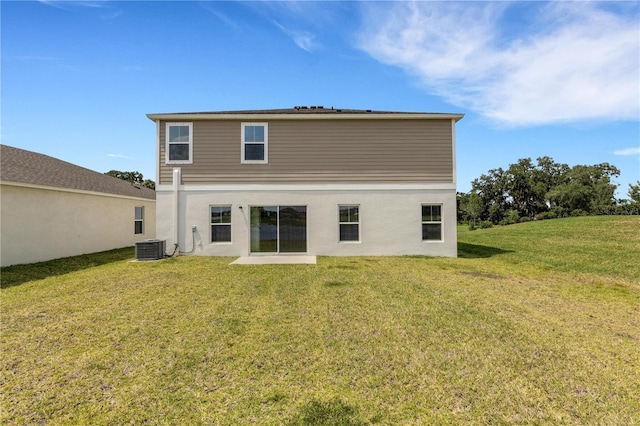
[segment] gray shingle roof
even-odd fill
[[[96,192],[126,196],[155,199],[155,191],[151,189],[134,187],[131,183],[45,155],[5,145],[0,145],[0,180],[4,181],[61,188]]]
[[[148,118],[152,120],[173,120],[188,119],[201,120],[232,119],[240,117],[261,116],[268,116],[279,119],[326,119],[330,120],[335,119],[405,119],[453,119],[457,121],[462,118],[464,114],[436,113],[414,112],[384,111],[356,109],[348,109],[319,106],[296,106],[292,108],[273,109],[194,112],[159,113],[147,114]]]
[[[406,114],[406,113],[383,111],[377,111],[358,109],[344,109],[331,107],[317,106],[296,106],[292,108],[269,109],[257,110],[242,110],[220,111],[185,113],[186,114],[297,114],[295,115],[304,114],[363,114],[367,113],[386,114]]]

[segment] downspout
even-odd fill
[[[453,183],[455,187],[457,193],[457,175],[456,152],[456,130],[455,126],[456,124],[456,120],[452,118],[451,122],[452,130],[452,171]]]
[[[457,171],[456,148],[456,120],[452,118],[451,122],[452,130],[452,167],[454,190],[453,210],[455,215],[453,219],[457,225]],[[454,257],[457,257],[458,248],[457,241],[457,226],[453,226],[453,233],[451,237],[454,241],[455,253]]]
[[[173,170],[173,209],[174,207],[173,216],[174,220],[173,227],[173,238],[174,244],[177,250],[179,244],[179,211],[180,207],[179,203],[180,199],[179,195],[179,191],[181,180],[181,168],[175,167]]]
[[[156,172],[155,179],[156,185],[160,185],[160,177],[161,173],[160,171],[161,167],[160,152],[160,124],[161,126],[160,120],[155,120],[156,126]]]

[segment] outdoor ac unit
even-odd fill
[[[165,250],[166,240],[149,239],[141,241],[135,243],[135,254],[136,260],[156,260],[164,258],[165,254]]]

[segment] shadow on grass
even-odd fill
[[[325,286],[330,287],[335,287],[348,286],[352,284],[350,282],[342,281],[327,281],[326,283],[325,281]]]
[[[499,255],[514,252],[511,250],[506,250],[494,247],[464,243],[458,241],[458,257],[461,258],[471,259],[476,258],[487,258]]]
[[[69,257],[36,263],[4,267],[0,269],[0,288],[7,288],[19,285],[27,282],[44,279],[48,277],[62,275],[72,272],[123,260],[133,259],[134,255],[134,247],[127,247],[108,251],[78,256]]]
[[[346,404],[336,398],[325,402],[314,400],[303,406],[297,416],[289,421],[286,425],[291,426],[303,425],[306,426],[316,425],[321,426],[358,426],[368,424],[360,416],[357,408]]]

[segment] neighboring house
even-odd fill
[[[177,243],[180,251],[201,255],[240,256],[265,254],[352,255],[419,255],[456,257],[457,253],[456,214],[455,124],[464,115],[458,114],[387,112],[310,107],[295,107],[291,109],[218,112],[147,114],[157,125],[157,238],[166,239],[168,252]]]
[[[0,144],[0,262],[2,266],[35,262],[135,245],[136,241],[155,237],[155,191],[147,188],[138,188],[128,182],[81,167],[44,155]]]

